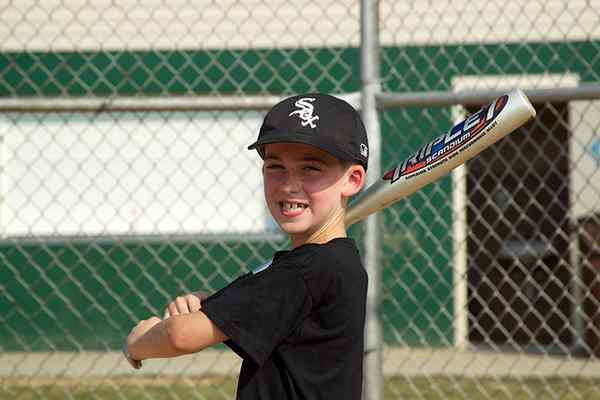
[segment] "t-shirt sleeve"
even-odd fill
[[[251,274],[243,276],[212,296],[203,301],[202,310],[208,317],[229,339],[226,344],[239,355],[244,358],[250,358],[260,366],[284,339],[290,335],[311,309],[311,297],[304,278],[291,268],[272,267],[255,275]]]

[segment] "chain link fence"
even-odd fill
[[[43,2],[18,1],[0,6],[0,194],[0,398],[234,398],[239,359],[223,347],[172,360],[153,360],[134,373],[118,353],[123,340],[136,321],[161,313],[173,296],[194,290],[215,291],[288,244],[263,206],[259,158],[244,148],[256,135],[264,110],[284,95],[309,91],[334,92],[360,107],[366,65],[377,66],[378,129],[370,131],[384,172],[497,93],[518,86],[530,93],[538,114],[536,119],[444,178],[378,215],[376,250],[367,228],[355,227],[350,232],[366,253],[377,254],[380,339],[375,345],[380,367],[365,370],[368,399],[600,398],[598,359],[600,352],[600,120],[599,5],[594,2],[467,2],[321,1],[117,2],[55,0]],[[371,42],[360,37],[375,22],[378,40]],[[361,43],[366,43],[379,59],[361,59]],[[379,21],[366,18],[366,9],[379,11]],[[482,101],[460,101],[476,93]]]

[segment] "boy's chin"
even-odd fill
[[[288,222],[284,223],[279,223],[279,225],[282,231],[289,235],[299,235],[303,234],[307,232],[308,228],[305,224],[295,223],[291,223]]]
[[[311,229],[311,225],[305,221],[278,221],[278,225],[283,232],[289,236],[294,237],[302,237],[307,235]]]

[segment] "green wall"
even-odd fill
[[[170,298],[188,288],[214,289],[222,286],[242,272],[240,265],[257,265],[282,243],[223,241],[143,241],[119,242],[108,239],[102,242],[55,243],[7,241],[0,246],[0,324],[0,350],[99,349],[118,348],[135,320],[159,311]],[[354,48],[336,49],[183,51],[61,52],[0,53],[0,97],[119,96],[218,94],[283,94],[315,90],[335,93],[357,91],[360,87],[359,50]],[[415,345],[446,345],[452,342],[452,237],[448,230],[451,219],[451,181],[445,177],[440,183],[426,188],[382,214],[382,235],[383,305],[381,311],[386,342]],[[385,91],[448,90],[455,75],[501,74],[577,73],[582,81],[597,81],[600,70],[592,58],[597,56],[600,45],[594,42],[535,43],[382,48],[382,85]],[[437,108],[387,110],[380,113],[384,147],[382,164],[385,169],[446,129],[451,121],[449,110]],[[221,265],[225,273],[217,273],[214,265]]]
[[[94,241],[71,243],[24,243],[14,242],[0,244],[0,278],[3,294],[0,299],[3,327],[0,331],[0,345],[3,350],[59,350],[119,348],[127,334],[139,319],[162,314],[164,307],[172,297],[191,289],[212,292],[246,271],[239,265],[257,266],[282,243],[254,240],[244,242],[197,240],[190,239],[173,241]]]

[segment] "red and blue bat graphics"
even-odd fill
[[[467,148],[485,134],[494,124],[498,116],[502,112],[508,101],[508,95],[503,95],[467,118],[454,126],[446,133],[441,135],[420,149],[395,167],[384,174],[383,179],[388,180],[393,183],[403,176],[410,177],[419,175],[441,164]]]

